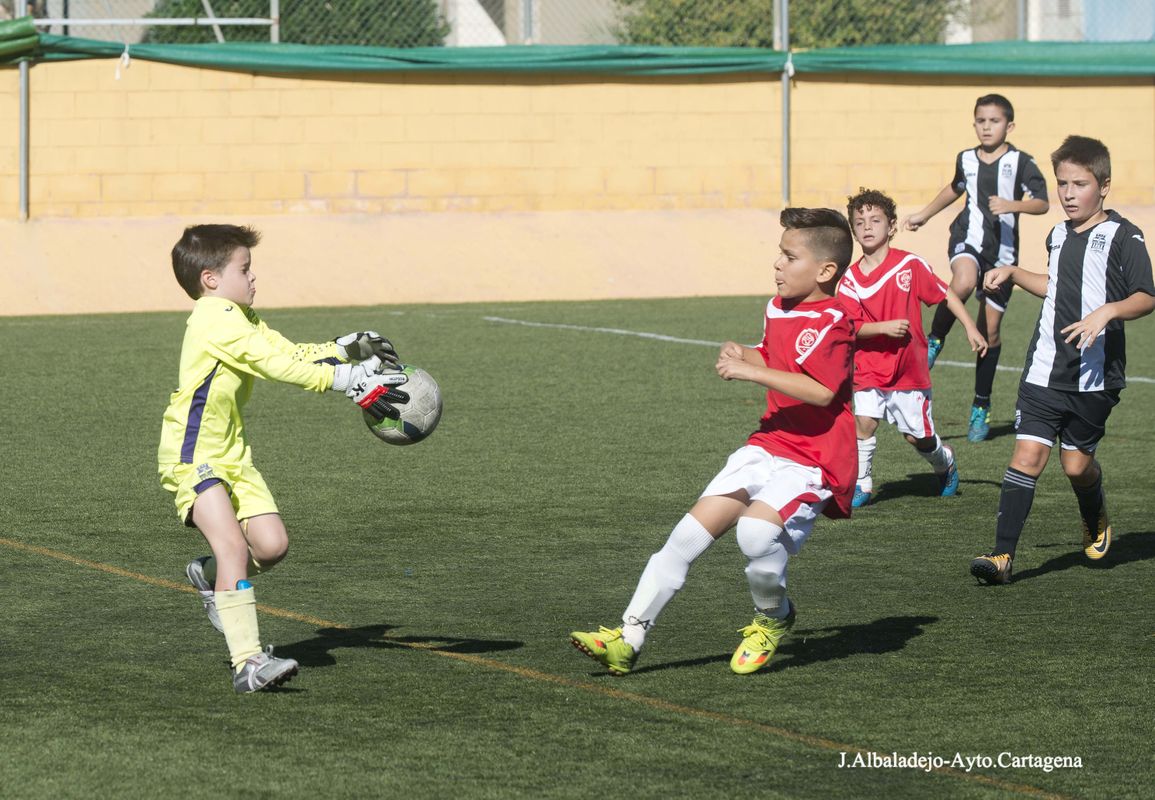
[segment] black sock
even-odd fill
[[[1008,466],[1002,485],[996,531],[996,541],[994,554],[1009,554],[1013,556],[1024,525],[1032,505],[1037,479]]]
[[[976,365],[975,390],[975,405],[982,405],[989,408],[989,400],[993,390],[993,385],[1001,351],[1001,344],[989,348],[985,355],[978,357]],[[985,398],[985,403],[980,403],[978,398]]]
[[[1096,461],[1098,475],[1094,483],[1086,488],[1071,484],[1076,495],[1082,519],[1091,531],[1097,531],[1099,519],[1105,504],[1105,498],[1102,488],[1102,470]]]
[[[930,335],[943,341],[951,330],[956,320],[954,315],[947,306],[946,302],[942,301],[936,308],[931,326]]]

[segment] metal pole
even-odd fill
[[[1027,4],[1028,0],[1018,0],[1017,7],[1017,38],[1021,41],[1028,39],[1028,24],[1027,17],[1028,13]]]
[[[20,60],[19,65],[19,179],[19,220],[23,222],[29,219],[29,166],[30,162],[29,119],[30,82],[29,77],[30,69],[28,60]]]
[[[272,25],[270,29],[270,43],[280,43],[280,5],[279,0],[270,0],[270,17],[272,20]]]
[[[522,5],[522,43],[527,45],[533,43],[534,39],[534,28],[535,24],[534,13],[534,0],[523,0]]]
[[[202,0],[202,5],[208,17],[212,22],[212,26],[217,43],[223,43],[225,40],[220,26],[216,24],[216,15],[209,0]]]
[[[789,0],[780,0],[779,8],[782,48],[786,53],[788,59],[781,76],[782,153],[781,151],[782,201],[784,207],[790,206],[791,188],[790,159],[790,122],[791,76],[792,66],[790,61],[789,14]]]

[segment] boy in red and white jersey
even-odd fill
[[[758,428],[732,456],[646,565],[619,627],[571,633],[571,644],[619,676],[628,673],[658,615],[682,587],[692,562],[728,530],[735,526],[737,543],[749,562],[745,571],[755,607],[754,622],[740,630],[744,637],[731,658],[731,671],[745,675],[765,666],[795,619],[795,607],[786,594],[787,557],[798,552],[819,514],[849,517],[855,472],[853,416],[851,410],[854,329],[833,292],[852,255],[853,243],[847,220],[836,210],[789,208],[782,212],[781,254],[774,266],[778,294],[767,304],[762,342],[755,348],[726,341],[715,366],[722,379],[753,382],[767,388],[767,406]]]
[[[873,459],[877,444],[875,435],[880,419],[891,421],[931,466],[939,480],[939,496],[957,495],[959,481],[954,452],[937,437],[932,417],[931,386],[927,356],[928,342],[921,323],[921,305],[938,305],[944,301],[965,328],[972,350],[981,354],[988,346],[958,296],[935,275],[927,263],[917,256],[889,246],[898,224],[894,200],[878,190],[863,190],[848,199],[848,214],[855,239],[863,250],[862,258],[850,266],[838,286],[839,299],[857,325],[857,347],[855,353],[854,404],[858,450],[858,474],[852,507],[868,505],[873,496]]]

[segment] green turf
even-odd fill
[[[822,521],[789,572],[800,621],[768,671],[740,679],[726,663],[750,612],[741,556],[729,537],[701,559],[652,636],[634,675],[612,680],[567,644],[569,630],[616,623],[643,564],[762,413],[761,391],[714,376],[714,347],[568,328],[538,328],[486,321],[486,316],[706,340],[757,339],[762,298],[714,299],[267,311],[265,319],[292,339],[321,339],[373,325],[440,381],[447,402],[440,430],[420,445],[399,449],[374,441],[347,400],[262,383],[248,409],[249,434],[256,459],[280,504],[293,543],[286,563],[255,581],[260,603],[327,623],[264,615],[263,638],[302,663],[302,672],[284,691],[237,698],[222,664],[226,651],[191,594],[0,543],[0,686],[0,795],[15,797],[745,797],[772,798],[1029,796],[1033,788],[1067,797],[1143,797],[1155,783],[1149,743],[1155,537],[1149,514],[1155,466],[1155,385],[1136,382],[1123,394],[1101,453],[1117,539],[1105,566],[1090,569],[1081,560],[1075,499],[1055,463],[1043,475],[1010,587],[978,588],[966,572],[970,558],[991,546],[1000,480],[1009,458],[1016,374],[999,372],[991,441],[975,446],[964,439],[974,371],[945,364],[935,368],[935,420],[960,457],[962,497],[940,501],[927,467],[891,427],[879,430],[876,503],[849,522]],[[174,383],[184,313],[0,319],[1,538],[177,583],[187,560],[206,551],[197,534],[181,528],[154,471],[160,416]],[[1079,756],[1082,769],[992,768],[946,774],[907,769],[839,769],[842,753],[858,749],[890,754]],[[1038,302],[1019,293],[1007,319],[1003,365],[1020,367]],[[1129,324],[1129,373],[1155,378],[1154,320]],[[969,362],[961,334],[954,335],[941,358]]]

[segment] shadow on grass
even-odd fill
[[[1155,532],[1135,532],[1120,536],[1114,539],[1106,557],[1098,561],[1091,561],[1085,557],[1080,544],[1074,544],[1072,550],[1050,559],[1039,566],[1012,574],[1012,582],[1025,580],[1049,573],[1077,567],[1099,570],[1109,570],[1121,565],[1155,558]],[[1056,545],[1039,545],[1039,547],[1050,547]]]
[[[1013,423],[1004,423],[991,426],[985,441],[990,441],[1014,434],[1015,430]],[[945,441],[966,440],[966,433],[950,435],[942,435],[940,432],[940,438]]]
[[[909,473],[905,479],[884,483],[877,487],[871,502],[867,507],[907,497],[927,497],[939,499],[940,485],[937,477],[929,470],[924,473]],[[959,484],[963,487],[968,486],[987,485],[1001,487],[1001,482],[982,479],[967,479],[961,476]],[[945,498],[942,502],[950,502],[950,498]],[[962,476],[966,475],[965,471],[959,470]]]
[[[337,661],[332,652],[344,648],[430,650],[435,651],[478,654],[517,649],[523,646],[524,642],[508,640],[490,640],[444,636],[387,636],[388,632],[397,626],[380,624],[351,628],[318,628],[314,638],[276,647],[277,656],[295,658],[302,667],[319,667],[335,665]]]
[[[766,672],[773,672],[860,655],[894,652],[903,649],[910,640],[923,633],[923,627],[937,622],[939,618],[934,616],[896,616],[879,619],[869,623],[856,625],[834,626],[818,629],[795,629],[783,642]],[[692,667],[724,662],[728,663],[731,656],[726,654],[646,666],[635,669],[633,673],[653,672],[666,669]]]

